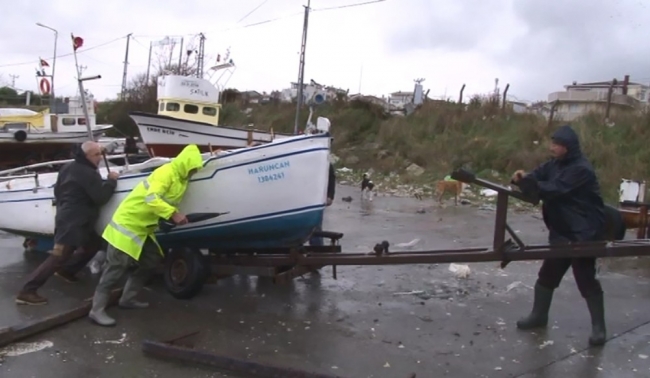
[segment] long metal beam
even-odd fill
[[[224,371],[243,374],[247,377],[280,378],[341,378],[343,377],[312,372],[269,364],[265,364],[206,352],[160,342],[145,340],[142,344],[142,350],[145,355],[161,358],[167,360],[175,360],[179,362],[190,363],[194,363],[209,366]]]
[[[4,346],[48,330],[55,328],[86,316],[91,308],[92,304],[87,298],[86,303],[70,310],[38,319],[22,323],[15,326],[0,328],[0,347]],[[114,304],[121,295],[123,289],[115,289],[111,294],[109,305]]]

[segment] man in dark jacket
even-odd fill
[[[327,192],[327,199],[326,206],[330,206],[332,203],[335,195],[336,181],[336,177],[334,168],[331,163],[329,166],[329,174]],[[312,246],[320,246],[324,245],[323,238],[319,237],[311,237],[308,243]],[[322,223],[316,230],[317,231],[322,231]]]
[[[605,209],[598,182],[594,169],[581,152],[578,136],[570,126],[566,125],[559,128],[552,136],[551,149],[553,159],[541,165],[528,174],[517,170],[512,181],[519,186],[523,193],[537,194],[543,202],[542,212],[544,221],[549,231],[549,244],[554,245],[603,240],[605,229]],[[545,259],[539,271],[535,288],[533,309],[529,316],[517,322],[518,329],[529,329],[546,326],[548,321],[548,314],[554,290],[558,287],[566,271],[571,267],[580,293],[586,299],[592,322],[592,332],[588,342],[593,345],[603,345],[606,339],[603,293],[601,286],[596,277],[596,258],[560,258],[558,259]]]
[[[47,299],[37,294],[37,290],[55,273],[70,282],[76,281],[75,274],[87,264],[97,252],[101,244],[102,239],[97,235],[94,228],[102,205],[107,203],[113,194],[117,184],[118,173],[110,172],[107,180],[103,180],[97,169],[102,157],[102,147],[97,143],[89,141],[83,143],[73,162],[65,164],[59,172],[54,188],[54,193],[56,208],[54,246],[50,255],[28,278],[26,283],[16,298],[17,304],[38,305],[47,304]]]

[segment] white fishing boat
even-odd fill
[[[187,144],[197,144],[203,152],[208,152],[210,148],[227,150],[237,148],[242,148],[252,144],[270,143],[273,139],[287,137],[287,134],[274,134],[273,132],[219,125],[219,119],[221,108],[219,101],[219,88],[206,79],[193,77],[174,75],[165,75],[158,78],[157,89],[158,109],[157,114],[153,114],[141,112],[131,112],[130,116],[136,124],[143,141],[151,156],[175,157]],[[229,66],[225,65],[212,67],[213,71]]]
[[[200,248],[262,248],[294,246],[303,244],[317,225],[321,222],[325,205],[329,167],[330,133],[321,134],[296,136],[254,147],[219,152],[215,155],[204,154],[204,167],[192,178],[179,210],[187,214],[195,213],[228,212],[220,217],[180,226],[167,233],[159,233],[159,240],[167,247],[178,245]],[[57,173],[45,173],[40,175],[5,178],[0,185],[0,230],[31,238],[51,238],[54,232],[54,218],[53,187]],[[116,193],[107,205],[103,207],[96,229],[101,233],[122,199],[155,168],[172,159],[158,157],[136,165],[110,168],[121,171]],[[329,120],[319,118],[319,129],[329,130]],[[103,168],[99,171],[105,177],[108,171]]]
[[[47,111],[35,112],[24,109],[5,109],[0,117],[0,166],[13,166],[29,164],[43,161],[69,158],[71,148],[89,139],[89,128],[95,139],[111,129],[113,125],[96,125],[96,117],[92,95],[88,94],[86,100],[89,113],[89,127],[86,126],[86,121],[83,111],[83,105],[79,96],[67,99],[67,112],[60,114],[52,114]]]

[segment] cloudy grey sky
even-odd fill
[[[357,92],[380,95],[399,90],[411,90],[415,78],[425,78],[424,86],[433,98],[445,95],[455,98],[462,84],[467,84],[465,95],[493,90],[495,78],[499,78],[501,87],[510,82],[510,92],[516,99],[531,101],[546,99],[546,95],[573,81],[602,81],[629,74],[632,80],[650,84],[650,7],[645,0],[491,0],[387,0],[373,4],[329,10],[324,9],[373,0],[311,0],[314,11],[310,14],[305,78]],[[302,12],[306,0],[130,0],[113,0],[100,3],[78,0],[33,0],[12,3],[11,7],[3,7],[0,29],[0,81],[11,82],[11,75],[17,75],[16,88],[36,90],[35,70],[39,56],[52,62],[53,32],[35,25],[38,21],[59,30],[58,56],[72,53],[70,32],[85,39],[79,53],[80,64],[87,66],[86,75],[102,74],[102,80],[86,83],[99,100],[114,97],[120,88],[127,33],[133,33],[130,51],[129,77],[146,71],[149,43],[170,36],[184,36],[186,43],[197,40],[195,35],[202,31],[206,36],[206,56],[213,57],[229,48],[237,69],[227,85],[242,90],[270,91],[287,87],[291,81],[296,81],[303,19]],[[74,58],[68,55],[57,59],[55,82],[58,95],[75,95]],[[164,52],[154,50],[154,58]]]

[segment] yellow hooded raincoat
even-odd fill
[[[124,252],[138,261],[145,241],[148,236],[157,244],[154,235],[160,218],[170,219],[173,214],[178,211],[178,206],[184,196],[189,180],[189,172],[194,169],[198,170],[204,165],[197,145],[187,145],[176,158],[153,171],[149,176],[135,187],[120,204],[113,215],[112,219],[104,230],[102,237],[115,248]],[[163,253],[159,246],[160,253]]]

